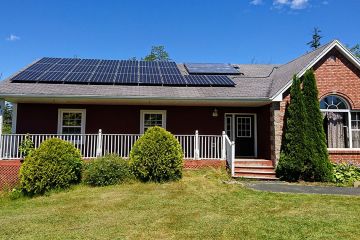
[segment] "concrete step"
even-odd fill
[[[235,162],[235,167],[250,166],[266,166],[273,167],[273,162],[271,160],[255,159],[253,160],[252,158],[251,160],[247,159],[236,159]]]
[[[236,173],[250,173],[267,174],[275,174],[275,171],[273,167],[260,168],[256,167],[257,168],[243,167],[236,167],[235,170]]]
[[[275,181],[279,179],[275,177],[277,176],[258,176],[260,175],[252,176],[244,176],[241,174],[239,174],[235,173],[235,177],[240,177],[248,179],[258,180],[262,180]]]

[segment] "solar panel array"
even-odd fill
[[[122,60],[108,60],[86,59],[64,58],[43,58],[12,78],[13,82],[73,83],[84,84],[108,84],[131,85],[155,85],[178,86],[234,86],[235,84],[231,79],[225,76],[213,75],[193,75],[183,76],[179,70],[175,62],[159,61],[154,62],[144,61]]]
[[[229,64],[220,64],[202,63],[186,63],[185,66],[189,73],[192,74],[221,74],[232,75],[236,75],[240,74],[240,72],[232,66]]]

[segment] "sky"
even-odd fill
[[[114,59],[128,59],[132,57],[141,58],[148,54],[152,45],[164,45],[172,60],[183,63],[189,62],[210,63],[239,63],[278,64],[285,63],[309,51],[309,46],[305,44],[310,41],[314,27],[318,27],[322,32],[322,43],[337,39],[350,46],[360,43],[359,19],[360,1],[355,0],[178,0],[74,0],[34,0],[30,1],[18,0],[0,0],[0,71],[1,79],[8,77],[27,65],[42,57],[68,57]]]

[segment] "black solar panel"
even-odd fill
[[[88,59],[54,58],[43,58],[15,76],[11,80],[14,82],[39,82],[62,83],[109,84],[153,85],[180,86],[235,86],[234,82],[225,75],[191,75],[183,76],[177,66],[175,62],[168,62],[164,61],[154,62],[126,60],[108,60]]]
[[[46,72],[37,79],[37,81],[44,82],[62,82],[64,78],[65,78],[68,73],[69,72],[52,71],[48,71],[50,72]]]
[[[186,82],[183,76],[181,75],[164,75],[162,76],[163,82],[163,84],[166,85],[186,85]]]
[[[162,83],[161,76],[159,75],[147,75],[141,74],[139,80],[139,84],[152,85],[161,85]]]
[[[24,81],[28,81],[32,82],[36,81],[37,78],[41,76],[44,72],[25,71],[24,71],[22,72],[21,72],[12,78],[12,81],[16,82],[16,81],[20,82]]]
[[[187,85],[193,85],[197,86],[202,85],[211,85],[211,83],[209,79],[205,76],[201,75],[186,75],[188,76],[184,76],[186,81]]]

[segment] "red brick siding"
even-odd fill
[[[335,94],[344,97],[348,102],[352,110],[360,110],[360,70],[358,69],[337,50],[333,49],[320,60],[314,67],[320,99],[329,94]],[[335,151],[331,150],[329,152],[331,161],[356,161],[360,162],[360,151],[355,151],[351,150],[347,151]],[[284,125],[282,120],[285,110],[286,102],[290,100],[289,93],[285,93],[283,102],[281,102],[280,110],[282,114],[279,115],[278,121],[281,121],[280,126]],[[282,135],[282,131],[277,133]]]

